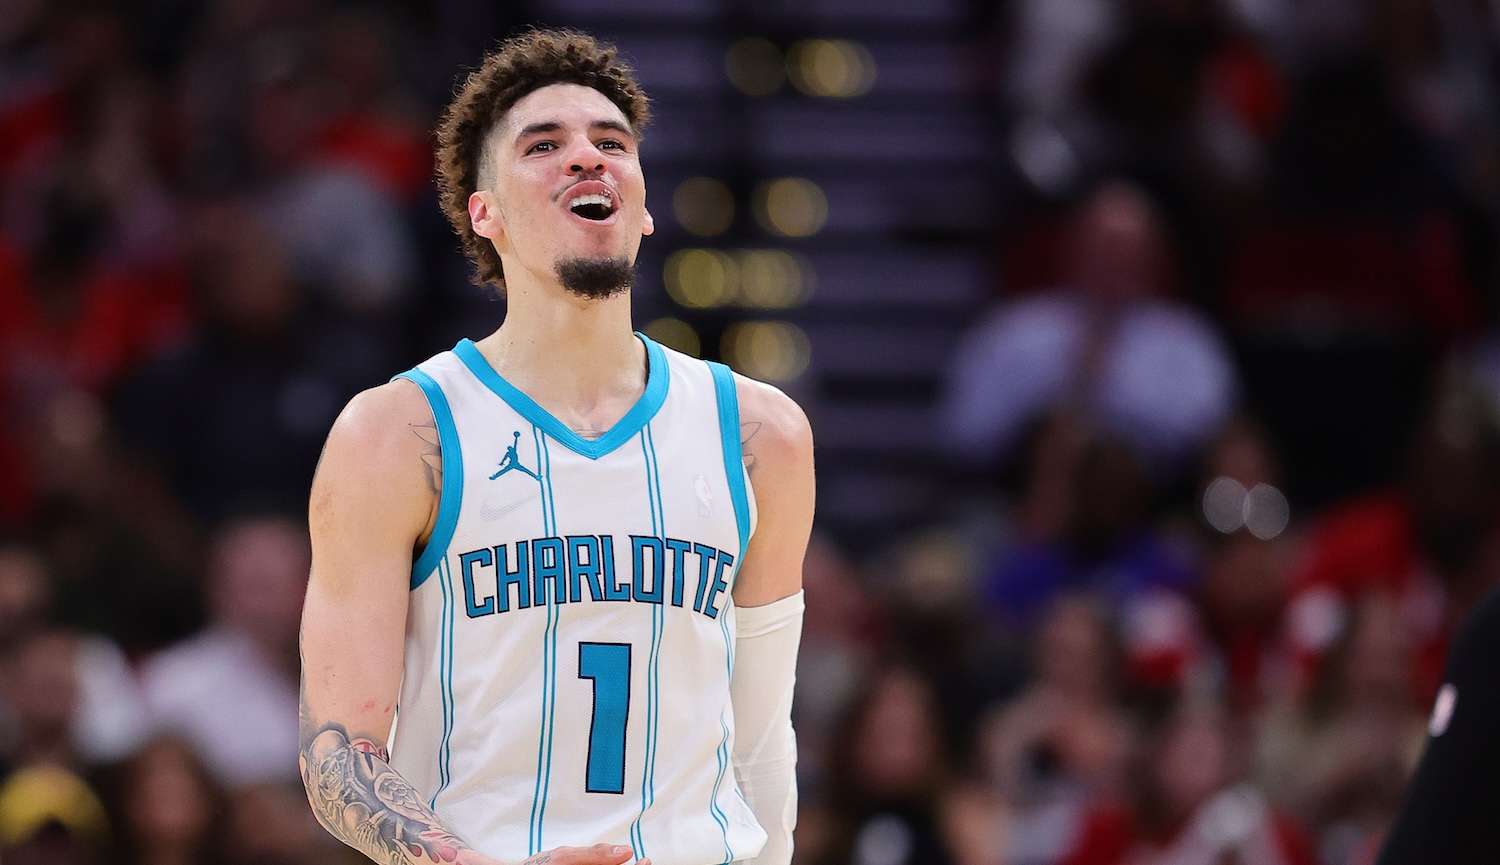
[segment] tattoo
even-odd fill
[[[390,766],[386,749],[367,737],[351,738],[343,726],[335,724],[314,725],[306,694],[306,666],[304,660],[299,699],[299,718],[303,738],[300,757],[304,785],[316,817],[331,834],[382,865],[414,865],[430,859],[432,863],[453,863],[468,846],[442,826],[440,818],[424,803],[415,789]]]
[[[552,857],[551,853],[542,853],[531,857],[523,861],[522,865],[543,865],[551,861]]]
[[[427,482],[431,491],[436,494],[440,492],[442,481],[442,466],[440,441],[435,424],[409,424],[412,431],[428,448],[420,455],[426,474]]]
[[[468,846],[442,826],[441,820],[410,784],[388,765],[386,750],[367,738],[351,738],[341,725],[326,723],[303,749],[303,778],[311,804],[320,821],[333,835],[383,865],[412,865],[428,860],[434,863],[453,863]]]
[[[758,434],[762,426],[762,422],[749,421],[741,424],[741,441],[744,464],[747,472],[752,474],[757,464],[757,457],[748,447],[751,440]]]

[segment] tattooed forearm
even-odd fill
[[[442,466],[440,440],[435,424],[409,424],[413,432],[426,446],[421,455],[421,459],[426,473],[426,477],[430,490],[435,493],[440,492],[442,480]]]
[[[302,757],[304,782],[310,802],[320,822],[338,839],[348,844],[382,865],[416,865],[420,863],[453,863],[467,846],[443,826],[441,821],[412,786],[388,765],[385,749],[364,738],[350,738],[343,726],[326,723],[303,748]]]
[[[753,472],[757,464],[756,455],[751,451],[750,443],[760,431],[762,426],[761,422],[752,421],[742,423],[740,427],[743,461],[747,472]]]

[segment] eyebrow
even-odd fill
[[[562,128],[561,124],[555,121],[542,121],[527,125],[519,131],[516,137],[517,141],[532,135],[550,133],[558,131]],[[590,126],[590,130],[604,130],[615,131],[627,136],[634,140],[636,136],[634,132],[627,124],[611,119],[601,119],[593,122]]]

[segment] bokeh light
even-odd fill
[[[736,42],[729,48],[725,60],[725,71],[732,84],[743,93],[752,96],[762,96],[772,94],[783,85],[786,78],[781,50],[768,40],[757,37],[747,37]]]
[[[1213,528],[1222,533],[1227,534],[1240,530],[1244,523],[1243,513],[1246,489],[1239,481],[1228,477],[1218,477],[1207,486],[1202,497],[1202,512],[1205,519]]]
[[[757,221],[766,232],[785,237],[807,237],[815,234],[823,228],[828,216],[827,199],[820,187],[811,181],[789,176],[764,183],[756,190],[754,213]]]
[[[809,341],[804,331],[791,323],[780,321],[750,321],[732,325],[725,332],[721,346],[722,356],[733,368],[755,379],[772,382],[785,382],[796,378],[806,370],[810,362],[811,353]]]
[[[664,283],[670,297],[682,307],[700,309],[719,307],[733,302],[739,293],[739,278],[738,265],[731,256],[718,250],[699,248],[690,248],[677,251],[667,258],[664,268]]]
[[[708,309],[737,304],[748,308],[767,309],[785,309],[807,303],[816,289],[816,274],[810,262],[803,256],[780,249],[739,249],[727,251],[696,247],[679,250],[668,257],[662,272],[668,295],[683,308]]]
[[[680,319],[672,317],[664,317],[653,321],[643,327],[643,332],[654,341],[694,357],[701,356],[701,340],[696,330],[688,323]]]
[[[1288,501],[1282,492],[1273,486],[1262,483],[1251,488],[1246,495],[1243,508],[1244,524],[1251,534],[1263,540],[1268,540],[1278,536],[1287,528],[1290,516],[1290,509]]]
[[[837,98],[852,98],[868,92],[875,82],[877,73],[873,57],[863,45],[847,40],[808,39],[797,42],[787,51],[786,70],[792,84],[800,91],[810,96]]]
[[[675,190],[672,201],[674,215],[681,226],[692,234],[702,237],[716,236],[728,230],[733,221],[735,208],[733,195],[727,186],[715,178],[704,176],[696,176],[683,181]]]
[[[804,257],[781,250],[765,249],[761,250],[738,250],[734,255],[738,267],[739,281],[739,302],[745,306],[767,309],[783,309],[799,305],[811,297],[815,283],[814,270]]]
[[[1287,528],[1290,517],[1290,506],[1284,494],[1274,486],[1260,482],[1248,490],[1239,480],[1222,476],[1213,480],[1205,489],[1201,500],[1202,513],[1206,521],[1219,532],[1229,534],[1244,528],[1257,538],[1267,540],[1277,537]]]

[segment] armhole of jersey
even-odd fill
[[[750,533],[750,512],[741,441],[739,433],[740,423],[736,388],[731,370],[721,363],[707,362],[714,379],[717,400],[726,475],[735,513],[740,543],[739,555],[742,562]]]
[[[435,380],[424,371],[415,368],[395,377],[411,380],[421,388],[431,409],[438,435],[442,476],[438,513],[432,533],[427,544],[412,566],[411,589],[415,590],[434,572],[445,556],[456,527],[463,490],[463,472],[461,451],[456,427],[451,410],[445,395]]]

